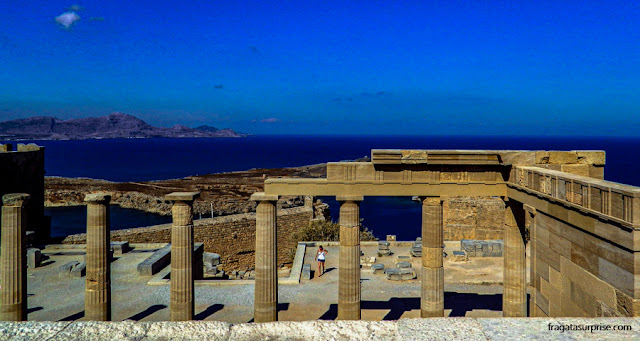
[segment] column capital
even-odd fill
[[[193,202],[196,198],[200,197],[200,192],[174,192],[169,194],[165,195],[165,200],[167,200],[175,202]]]
[[[279,197],[278,195],[268,195],[263,192],[256,192],[252,194],[250,198],[251,201],[276,201],[280,198]]]
[[[420,199],[423,205],[428,206],[432,206],[441,205],[445,198],[444,196],[419,196]]]
[[[336,196],[336,200],[339,201],[363,201],[364,197],[365,196],[359,195],[339,195],[341,196]]]
[[[86,202],[93,203],[109,203],[111,199],[111,195],[106,193],[90,193],[85,195],[84,201]]]
[[[6,194],[2,197],[3,205],[6,206],[20,207],[24,205],[30,198],[30,195],[25,193],[9,193],[11,194]]]

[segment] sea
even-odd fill
[[[255,136],[242,138],[116,139],[104,139],[69,141],[19,141],[24,144],[32,142],[45,147],[46,176],[81,177],[123,182],[170,179],[196,175],[245,170],[256,168],[275,168],[308,165],[332,161],[352,160],[370,155],[371,149],[487,149],[538,150],[604,150],[606,155],[605,180],[640,186],[640,137],[554,137],[492,136],[308,136]],[[366,197],[361,206],[363,225],[372,230],[377,238],[384,238],[388,234],[395,234],[399,240],[412,240],[420,235],[421,205],[407,197]],[[62,207],[58,208],[47,208],[44,212],[52,217],[52,237],[85,232],[85,207]],[[112,206],[112,228],[117,229],[151,225],[169,222],[171,218]],[[332,219],[338,219],[338,205],[334,198],[325,196],[324,200],[330,204]]]

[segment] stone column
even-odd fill
[[[30,197],[28,194],[20,193],[3,195],[0,255],[0,283],[2,287],[0,291],[0,321],[27,321],[27,270],[25,241],[26,235],[26,211],[25,204]]]
[[[87,320],[102,321],[111,321],[111,283],[110,262],[109,258],[110,252],[110,209],[109,204],[111,199],[110,195],[102,193],[88,194],[84,198],[87,205],[87,231],[86,254],[86,273],[85,296],[85,316]]]
[[[526,275],[525,252],[525,245],[520,226],[524,227],[524,217],[522,207],[517,205],[514,201],[507,198],[506,203],[504,233],[504,258],[503,313],[504,317],[527,317],[526,304]]]
[[[421,317],[444,317],[444,281],[443,258],[443,211],[442,198],[438,197],[422,197],[422,258],[421,281]]]
[[[200,192],[175,192],[165,196],[165,200],[173,201],[172,212],[173,223],[171,235],[171,263],[170,286],[170,315],[171,321],[185,321],[192,320],[194,315],[194,292],[193,269],[193,250],[194,246],[193,235],[193,201],[200,196]]]
[[[256,209],[256,239],[255,272],[254,322],[270,322],[277,321],[278,313],[277,309],[278,297],[277,262],[277,214],[276,203],[278,199],[278,195],[266,195],[262,192],[252,194],[251,200],[259,202]]]
[[[536,290],[535,286],[536,260],[536,221],[535,217],[537,212],[535,208],[528,205],[523,205],[526,212],[526,218],[525,223],[529,230],[530,234],[529,233],[530,238],[529,243],[530,250],[529,262],[530,270],[529,285],[528,285],[530,294],[529,297],[529,317],[535,317],[536,308]]]
[[[361,316],[361,312],[360,308],[361,298],[360,267],[360,223],[359,206],[364,197],[361,196],[339,196],[335,198],[340,202],[340,237],[339,264],[338,271],[339,275],[338,315],[338,320],[360,320]]]

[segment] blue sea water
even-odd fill
[[[602,137],[523,137],[461,136],[250,136],[245,138],[117,139],[70,141],[30,141],[46,147],[46,172],[47,176],[85,177],[115,181],[140,181],[179,178],[192,175],[245,170],[253,168],[273,168],[305,165],[333,161],[350,160],[370,155],[370,149],[509,149],[538,150],[605,150],[607,157],[605,180],[640,186],[640,173],[637,168],[640,163],[640,138]],[[396,234],[401,240],[413,239],[420,234],[420,206],[409,198],[367,197],[360,207],[364,225],[375,231],[376,236],[383,237],[387,234]],[[337,218],[337,203],[328,197],[333,217]],[[55,217],[72,213],[62,212],[51,212]],[[121,214],[114,210],[112,216],[116,217]],[[127,219],[137,221],[131,215]]]

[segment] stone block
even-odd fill
[[[40,249],[36,248],[28,248],[27,251],[27,268],[34,269],[39,266],[40,266],[42,261],[42,257]]]
[[[75,277],[78,278],[82,277],[86,275],[86,262],[80,262],[80,263],[73,267],[70,273],[71,277]]]
[[[420,243],[421,245],[422,241],[422,237],[417,237],[416,239],[416,243]]]
[[[204,252],[203,255],[203,261],[205,265],[216,266],[220,264],[220,255],[215,253]]]
[[[215,275],[217,272],[217,266],[205,265],[205,273],[209,275]]]
[[[574,164],[578,163],[578,153],[571,151],[550,151],[548,161],[549,164]]]
[[[390,242],[386,241],[380,241],[378,245],[378,250],[389,250],[390,244]]]
[[[170,244],[161,248],[156,251],[150,256],[142,262],[137,265],[137,271],[140,276],[150,276],[155,274],[159,271],[165,267],[170,263],[171,253],[171,246]]]
[[[129,242],[127,241],[114,241],[110,243],[112,249],[115,256],[120,256],[124,253],[129,252],[130,250]]]
[[[396,235],[387,235],[386,237],[386,241],[396,241]]]
[[[414,279],[416,278],[416,274],[414,269],[410,268],[389,268],[385,270],[385,274],[387,279],[395,281],[401,281]]]
[[[406,261],[401,261],[403,262],[398,262],[396,265],[397,268],[410,268],[412,267],[411,263]]]
[[[378,250],[377,254],[379,258],[380,257],[389,256],[393,253],[389,250]]]
[[[410,256],[397,256],[396,259],[398,262],[405,261],[410,262],[411,258]]]
[[[223,270],[221,270],[217,273],[216,273],[214,277],[217,278],[224,278],[225,274],[225,271]]]
[[[63,265],[58,268],[58,273],[60,278],[71,278],[72,276],[71,272],[73,271],[75,267],[79,266],[82,263],[78,261],[72,261]]]
[[[422,247],[416,248],[415,247],[410,250],[410,254],[414,257],[422,257]]]
[[[379,264],[374,264],[371,266],[371,270],[372,268],[374,274],[380,274],[384,273],[384,269],[385,269],[383,264],[381,264],[377,263]]]
[[[453,251],[453,254],[452,261],[457,262],[464,262],[468,260],[468,259],[467,255],[465,251]]]
[[[306,280],[310,280],[311,278],[311,269],[310,264],[303,264],[301,276],[301,279]]]

